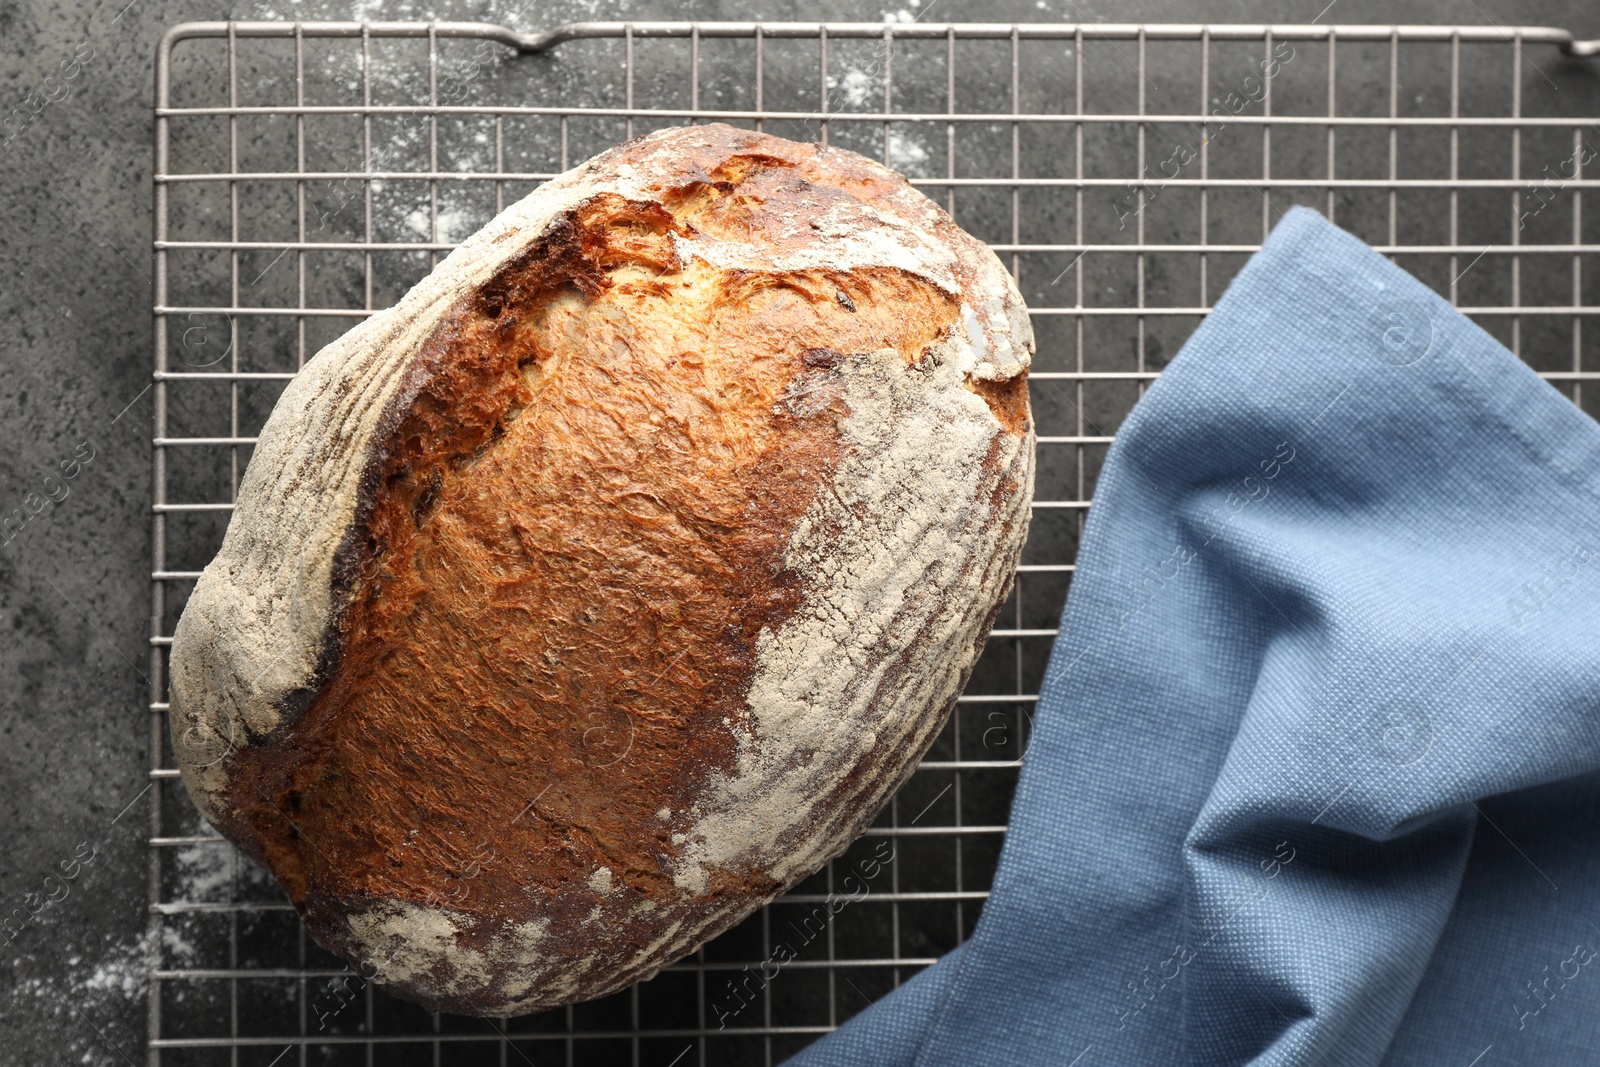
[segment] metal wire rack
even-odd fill
[[[151,761],[149,1064],[771,1064],[836,1026],[968,936],[988,891],[1038,689],[1098,468],[1119,422],[1291,202],[1315,206],[1415,272],[1592,412],[1598,366],[1595,223],[1583,215],[1600,105],[1589,57],[1600,47],[1557,29],[1450,26],[938,24],[585,23],[534,36],[468,23],[192,23],[171,28],[157,50],[155,127],[153,544],[148,737]],[[652,981],[597,1003],[512,1021],[430,1016],[363,985],[307,938],[281,892],[201,821],[183,793],[166,733],[165,662],[173,626],[199,570],[217,549],[255,434],[284,384],[310,355],[361,317],[392,303],[458,241],[534,186],[621,139],[665,125],[712,119],[857,149],[899,168],[1007,261],[1030,304],[1039,344],[1032,381],[1040,456],[1033,530],[1014,594],[947,731],[862,844],[737,929]],[[731,994],[731,984],[787,941],[799,954],[753,996]],[[863,899],[829,910],[843,874],[862,871],[887,840],[894,847]]]

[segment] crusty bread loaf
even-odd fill
[[[316,939],[395,993],[434,1009],[507,1016],[601,995],[656,973],[819,867],[865,829],[944,724],[1009,587],[1028,524],[1034,441],[1025,380],[1033,339],[1019,292],[997,258],[900,177],[863,157],[715,124],[665,130],[628,142],[549,182],[490,222],[402,299],[320,352],[290,384],[261,433],[221,550],[195,585],[170,656],[171,728],[185,783],[204,816],[279,879]]]

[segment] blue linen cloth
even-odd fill
[[[1600,1048],[1600,426],[1414,278],[1312,211],[1290,211],[1120,429],[1098,482],[990,899],[969,942],[788,1062],[799,1067],[983,1064],[1113,1067],[1230,1064],[1453,1067],[1592,1063]]]

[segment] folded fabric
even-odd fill
[[[1312,211],[1292,210],[1121,427],[1098,482],[990,898],[970,941],[793,1059],[795,1066],[982,1064],[1118,1067],[1185,1064],[1482,1066],[1594,1063],[1600,1041],[1600,426],[1424,285]]]

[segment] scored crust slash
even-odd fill
[[[205,817],[278,878],[315,938],[391,992],[435,1009],[506,1017],[602,995],[654,974],[817,869],[863,831],[941,730],[1008,592],[1029,523],[1035,444],[1025,381],[1033,343],[1025,306],[999,260],[901,177],[864,157],[715,124],[668,129],[626,143],[545,184],[460,246],[402,300],[322,350],[289,385],[262,431],[221,550],[197,583],[173,638],[170,726],[187,788]]]

